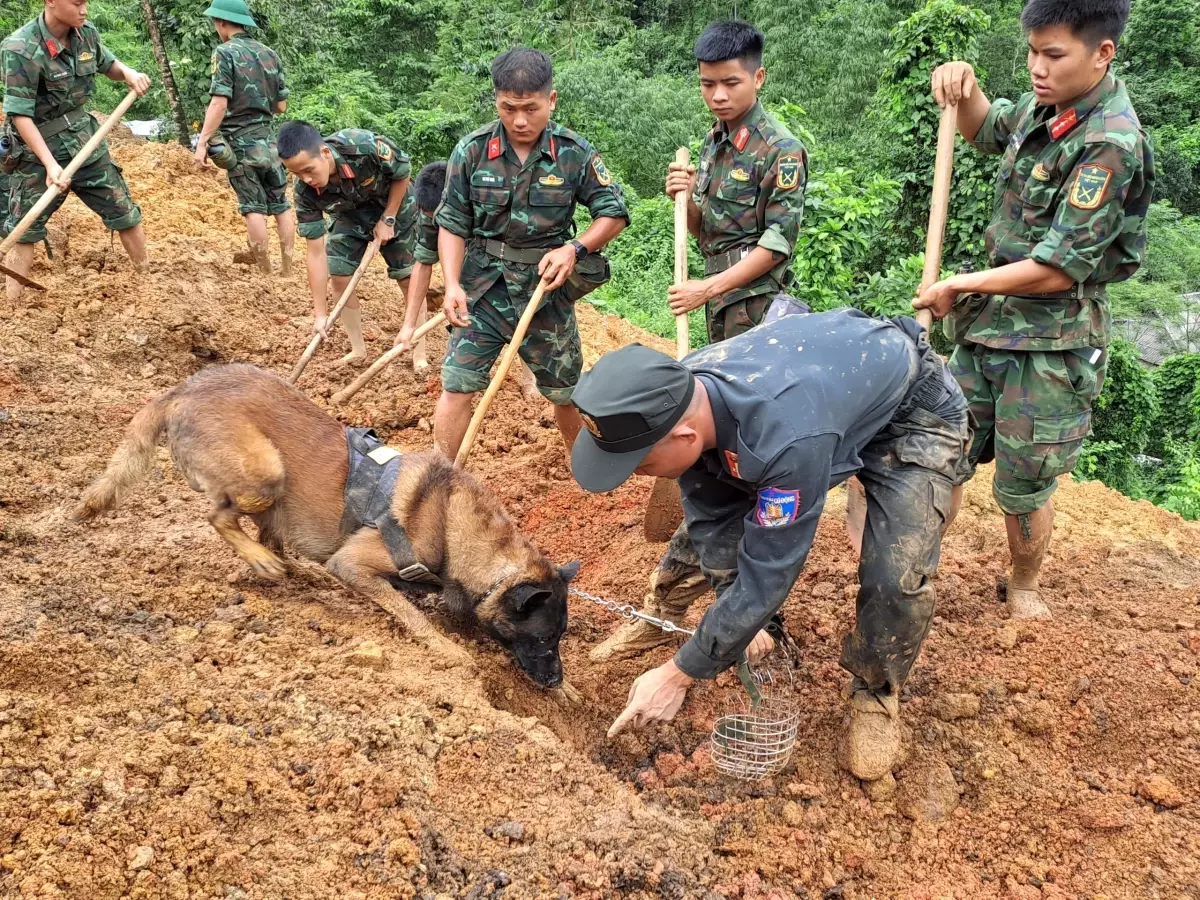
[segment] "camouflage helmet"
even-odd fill
[[[209,17],[242,25],[251,28],[256,27],[256,23],[250,13],[247,3],[243,0],[212,0],[211,4],[204,14]]]

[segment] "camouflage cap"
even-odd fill
[[[214,0],[204,14],[208,17],[243,25],[252,28],[257,27],[245,0]]]

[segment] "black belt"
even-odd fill
[[[1065,299],[1069,300],[1107,298],[1106,285],[1102,283],[1086,283],[1082,284],[1076,283],[1069,289],[1059,291],[1040,293],[1032,293],[1017,295],[1006,295],[1023,299],[1045,300],[1050,299]]]
[[[78,107],[64,114],[40,124],[34,124],[45,141],[70,128],[74,128],[78,124],[91,115],[82,107]]]
[[[705,275],[709,276],[723,272],[739,262],[752,251],[753,247],[743,247],[710,256],[705,258]]]
[[[546,253],[562,245],[556,245],[538,248],[514,248],[501,241],[493,239],[480,239],[477,243],[490,255],[503,261],[522,264],[534,265],[538,264]]]

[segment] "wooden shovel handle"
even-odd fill
[[[358,284],[367,267],[380,247],[380,242],[377,237],[368,246],[360,263],[340,298],[327,319],[327,330],[333,327],[345,305]],[[288,383],[294,385],[314,355],[323,340],[322,335],[318,332],[313,337],[291,373],[287,379]]]
[[[64,175],[71,179],[82,165],[92,154],[116,124],[138,98],[136,93],[130,90],[113,112],[64,168]],[[62,191],[57,187],[51,187],[46,190],[35,204],[22,218],[7,237],[0,244],[0,258],[8,251],[40,216],[50,204]]]
[[[918,295],[940,279],[945,227],[947,220],[957,122],[957,107],[951,103],[942,109],[939,125],[934,177],[925,249],[924,267]],[[931,329],[933,321],[932,312],[926,308],[916,312],[916,320],[927,330]]]
[[[688,191],[684,190],[675,194],[674,221],[674,285],[680,285],[686,282],[688,277],[688,231],[687,224],[688,202]],[[690,350],[689,330],[687,314],[676,315],[677,358],[682,359]],[[686,167],[691,159],[688,147],[678,147],[674,161]]]
[[[331,398],[334,403],[339,404],[344,403],[350,399],[380,372],[406,351],[397,346],[390,349],[380,356],[367,370],[362,373],[348,386]],[[440,312],[414,330],[411,342],[412,348],[429,333],[445,322],[445,312]]]
[[[503,382],[515,358],[533,317],[536,313],[545,293],[547,281],[541,280],[528,303],[501,357],[497,370],[473,415],[455,460],[455,466],[464,467],[479,429],[491,403]]]

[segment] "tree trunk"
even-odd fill
[[[158,25],[155,13],[150,0],[140,0],[154,52],[160,71],[177,132],[179,143],[190,150],[190,132]]]

